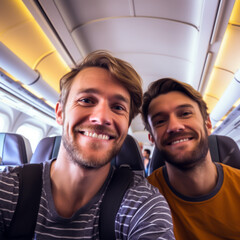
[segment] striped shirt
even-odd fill
[[[157,189],[148,183],[146,179],[136,173],[132,184],[125,194],[115,219],[115,233],[116,239],[174,239],[171,214],[167,202]],[[64,218],[59,216],[55,208],[51,190],[50,173],[50,169],[51,161],[45,161],[43,169],[43,186],[36,226],[34,239],[42,240],[71,239],[99,239],[99,212],[101,201],[107,186],[112,176],[112,170],[106,181],[100,190],[86,205],[82,207],[69,218]],[[17,204],[19,188],[18,171],[18,167],[13,168],[9,167],[0,174],[0,232],[4,232],[5,227],[9,226],[11,220]]]

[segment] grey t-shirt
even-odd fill
[[[133,183],[125,194],[115,220],[115,233],[116,239],[174,239],[171,214],[167,202],[157,189],[148,183],[141,175],[135,174]],[[69,239],[99,239],[99,210],[103,195],[110,180],[114,170],[110,171],[108,178],[98,193],[84,206],[74,213],[71,218],[64,218],[59,216],[55,208],[51,190],[50,173],[50,169],[51,161],[45,161],[43,168],[43,186],[34,239],[44,240]],[[4,232],[5,226],[9,226],[11,220],[17,203],[19,187],[19,183],[17,175],[18,167],[14,168],[9,167],[4,172],[0,174],[0,232]]]

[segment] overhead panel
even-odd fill
[[[63,0],[59,0],[54,2],[55,3],[62,16],[67,27],[71,33],[75,28],[80,26],[100,19],[113,18],[122,16],[126,17],[127,16],[133,16],[130,10],[129,0],[100,0],[102,1],[96,0],[67,0],[69,1]]]
[[[59,73],[66,73],[68,66],[64,63],[54,47],[44,33],[35,20],[21,1],[10,1],[4,0],[1,1],[0,16],[0,38],[1,42],[11,50],[17,56],[32,69],[38,71],[42,76],[44,75],[44,80],[57,91],[59,90]],[[42,74],[48,72],[51,67],[51,74]],[[45,61],[48,64],[44,64]]]
[[[59,86],[59,82],[61,78],[64,74],[70,70],[55,51],[54,52],[50,54],[45,58],[44,58],[40,61],[36,67],[36,68],[41,74],[43,79],[48,79],[48,84],[58,92],[60,91]]]
[[[199,0],[183,0],[179,1],[173,0],[133,0],[135,9],[135,12],[136,16],[151,16],[157,18],[163,18],[184,23],[186,24],[190,24],[196,27],[199,27],[201,19],[203,5],[205,1]]]
[[[73,37],[78,46],[86,49],[86,52],[90,52],[99,49],[108,49],[114,52],[138,52],[160,54],[168,56],[173,56],[191,61],[193,57],[194,48],[194,43],[197,37],[197,30],[188,25],[184,25],[179,23],[166,20],[161,20],[149,18],[116,18],[109,20],[104,20],[87,24],[75,29],[72,34]]]
[[[234,75],[233,73],[220,69],[214,68],[211,75],[211,79],[215,79],[214,80],[213,82],[212,80],[208,86],[206,93],[204,97],[204,100],[207,102],[209,114],[213,110],[219,100],[220,96],[223,94],[226,89],[228,85],[231,81]]]
[[[147,87],[151,82],[161,78],[170,77],[185,82],[190,81],[191,77],[190,72],[185,69],[190,69],[192,66],[192,62],[178,58],[151,53],[127,53],[115,53],[116,57],[120,58],[131,63],[132,65],[137,71],[143,79],[143,90],[146,91]]]
[[[222,48],[221,53],[217,59],[215,65],[215,67],[225,69],[230,72],[235,73],[240,67],[240,46],[239,48],[240,43],[239,38],[240,40],[240,23],[239,21],[238,25],[233,25],[229,24],[225,34],[224,40],[223,42],[224,48]]]
[[[239,45],[240,33],[240,15],[239,17],[240,1],[238,0],[235,3],[234,8],[227,27],[215,64],[211,75],[209,81],[210,82],[206,90],[204,97],[208,104],[209,112],[213,112],[212,111],[224,93],[228,86],[232,82],[234,75],[240,67],[240,49]],[[231,93],[227,98],[232,99]],[[232,105],[228,107],[227,111],[231,109]],[[240,99],[240,92],[239,97]]]

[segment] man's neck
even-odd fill
[[[52,191],[55,207],[59,215],[66,217],[70,217],[79,209],[88,203],[97,193],[101,188],[105,181],[109,173],[110,169],[110,163],[98,169],[85,169],[70,161],[65,158],[59,158],[52,163],[50,172]]]
[[[185,196],[190,197],[198,197],[203,196],[209,193],[213,190],[217,183],[218,177],[217,169],[215,164],[212,161],[209,153],[208,152],[209,155],[204,162],[203,162],[199,165],[188,171],[181,170],[167,163],[166,164],[167,172],[170,184],[176,191]]]

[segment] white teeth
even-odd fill
[[[188,141],[190,139],[186,138],[186,139],[175,140],[177,141],[172,142],[172,145],[182,142]]]
[[[99,136],[95,133],[93,133],[92,136],[93,138],[97,138]]]
[[[107,135],[99,134],[99,135],[96,133],[88,132],[86,130],[83,134],[86,136],[87,136],[91,137],[105,140],[109,140],[110,137]]]

